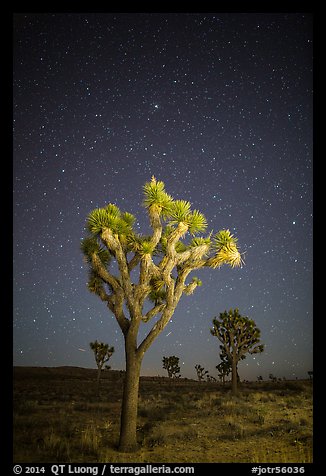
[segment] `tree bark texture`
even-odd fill
[[[232,393],[233,395],[237,395],[238,391],[238,388],[237,383],[238,385],[237,376],[237,362],[235,358],[233,356],[232,363]]]
[[[140,372],[142,359],[142,355],[137,352],[135,347],[128,337],[125,340],[126,367],[126,371],[124,383],[122,404],[121,413],[120,432],[119,451],[124,452],[133,452],[138,449],[137,434],[138,395],[139,391]]]

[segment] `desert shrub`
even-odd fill
[[[251,452],[249,462],[254,463],[297,463],[298,461],[304,463],[312,463],[312,457],[311,453],[308,449],[303,447],[299,445],[294,448],[290,451],[288,447],[281,450],[276,451],[272,449],[268,450],[263,450],[258,448]]]
[[[38,401],[34,400],[20,400],[15,402],[14,403],[13,408],[15,412],[22,414],[31,415],[29,414],[34,413],[38,411]]]
[[[215,397],[214,399],[213,397],[212,404],[213,406],[217,408],[221,406],[223,401],[224,400],[220,397]]]
[[[313,440],[312,434],[311,433],[303,432],[298,434],[297,434],[292,443],[294,445],[296,445],[300,447],[306,447],[312,446]]]
[[[290,396],[286,398],[285,405],[288,408],[300,408],[301,404],[301,397],[299,396]]]
[[[149,405],[140,404],[138,410],[138,416],[145,418],[147,418],[154,421],[161,421],[165,420],[168,413],[170,413],[173,408],[171,405],[167,405],[167,404],[160,406],[156,404],[147,404]]]
[[[207,400],[204,396],[203,398],[199,398],[192,400],[192,405],[191,403],[190,408],[199,409],[197,410],[202,410],[206,408],[207,408],[208,404]],[[189,409],[189,404],[188,407]]]
[[[181,404],[183,405],[188,403],[188,401],[187,396],[182,393],[175,393],[169,395],[169,401],[174,403],[175,404]]]
[[[70,452],[71,452],[69,440],[54,432],[53,428],[48,434],[44,436],[43,441],[43,449],[49,457],[51,461],[62,462],[66,461],[70,461]]]
[[[80,441],[81,447],[84,453],[96,456],[98,455],[99,450],[101,442],[101,437],[100,433],[97,428],[94,424],[91,424],[81,431],[81,436]]]
[[[243,416],[250,415],[253,411],[251,407],[247,404],[242,403],[237,401],[233,399],[225,401],[220,405],[220,410],[223,415],[232,415]]]
[[[157,446],[164,446],[169,440],[169,436],[164,428],[159,427],[155,427],[146,440],[146,446],[151,448]]]
[[[80,412],[89,412],[91,410],[91,406],[89,402],[79,402],[74,405],[74,410]]]
[[[197,438],[198,434],[197,430],[192,427],[188,427],[183,429],[179,429],[172,434],[170,436],[170,441],[190,441],[196,438]]]
[[[254,411],[250,420],[251,422],[255,424],[262,425],[265,423],[265,417],[262,411],[258,410]]]
[[[227,427],[226,432],[222,434],[221,439],[226,440],[235,440],[242,439],[248,436],[248,432],[243,424],[238,422],[235,418],[231,417],[227,417],[226,416],[225,421],[227,423]]]
[[[271,392],[267,392],[267,393],[261,395],[259,399],[260,402],[263,403],[276,402],[277,400],[277,395]]]
[[[309,426],[309,424],[308,420],[304,418],[300,418],[299,423],[300,426]]]
[[[149,433],[149,434],[145,440],[147,446],[149,447],[162,446],[176,442],[186,442],[191,441],[198,436],[197,430],[191,426],[187,426],[183,428],[172,426],[174,427],[166,426],[155,426]]]
[[[142,406],[139,406],[138,411],[138,417],[142,417],[145,418],[149,417],[150,413],[150,409],[147,408]]]

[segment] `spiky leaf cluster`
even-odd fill
[[[104,287],[103,280],[91,269],[89,273],[89,277],[87,285],[89,291],[100,296],[104,291]]]
[[[94,235],[101,233],[106,228],[111,230],[113,234],[122,235],[128,235],[133,232],[132,226],[136,218],[131,214],[127,212],[121,213],[119,209],[116,205],[112,204],[108,204],[105,208],[94,209],[88,216],[87,223],[87,227],[90,232]]]
[[[161,283],[161,287],[152,287],[152,288],[148,296],[149,300],[155,304],[156,305],[162,304],[165,302],[166,296],[165,284],[162,284],[162,282],[159,283]]]
[[[180,223],[187,225],[189,232],[193,235],[204,231],[207,226],[207,222],[205,216],[197,210],[191,211],[191,206],[190,202],[183,200],[177,200],[171,203],[170,208],[168,215],[170,225],[177,225]]]
[[[94,236],[89,236],[85,238],[84,238],[81,243],[81,250],[83,253],[87,262],[91,262],[91,258],[94,253],[97,254],[103,264],[108,265],[111,259],[110,252],[109,254],[108,250],[103,247]]]
[[[191,206],[190,202],[183,200],[176,200],[171,203],[169,210],[170,224],[174,225],[179,223],[181,222],[186,223],[188,218],[191,214]]]
[[[115,350],[113,346],[109,346],[109,345],[102,342],[98,342],[96,339],[95,341],[90,343],[89,345],[90,345],[91,350],[93,350],[96,362],[99,369],[103,367],[104,363],[108,361],[114,352]]]
[[[165,216],[169,213],[171,205],[174,202],[171,196],[165,192],[165,187],[164,182],[160,181],[156,181],[154,176],[151,181],[146,183],[143,187],[145,197],[143,203],[144,206],[151,211],[156,211],[164,216]]]
[[[241,255],[237,247],[237,238],[234,237],[229,230],[220,230],[213,238],[213,249],[215,253],[213,258],[211,259],[210,266],[213,268],[219,267],[223,264],[229,264],[232,268],[240,266],[244,263]]]

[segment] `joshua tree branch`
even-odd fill
[[[164,304],[159,304],[157,305],[156,305],[150,310],[142,317],[143,322],[147,322],[153,318],[156,315],[163,311],[166,305]]]
[[[124,290],[124,294],[128,307],[130,311],[130,315],[131,319],[135,318],[139,313],[135,312],[134,299],[132,286],[130,278],[130,274],[128,269],[128,265],[126,255],[122,248],[121,244],[117,235],[114,236],[109,228],[105,228],[101,233],[101,237],[104,242],[110,251],[111,250],[116,258],[119,269],[121,275],[122,285]]]
[[[104,265],[102,263],[97,253],[94,252],[91,257],[93,268],[97,273],[101,279],[109,285],[114,291],[118,291],[118,289],[121,289],[119,281],[112,274],[108,272]]]

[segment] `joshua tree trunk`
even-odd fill
[[[138,447],[136,430],[137,428],[137,417],[139,384],[142,359],[142,355],[136,349],[136,336],[132,336],[129,332],[125,339],[126,372],[124,382],[120,429],[119,451],[124,452],[131,452],[136,451]]]
[[[98,368],[97,377],[97,394],[99,397],[100,391],[100,383],[101,371],[101,367]]]
[[[238,391],[238,385],[237,387],[238,381],[237,375],[238,377],[237,370],[237,362],[233,355],[232,364],[232,393],[233,395],[237,395]]]

